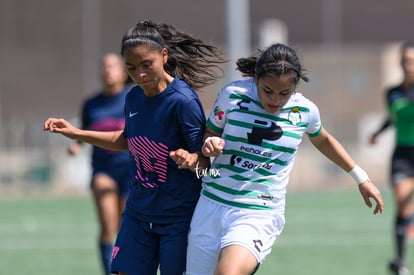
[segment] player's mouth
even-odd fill
[[[277,105],[269,104],[268,103],[267,108],[270,113],[274,113],[280,110],[280,105]]]

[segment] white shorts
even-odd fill
[[[227,206],[206,198],[202,194],[195,210],[190,227],[189,239],[187,251],[187,259],[186,274],[191,275],[209,275],[213,274],[217,265],[220,251],[223,248],[230,245],[239,245],[248,249],[255,257],[260,264],[270,252],[275,241],[282,231],[285,223],[284,214],[273,211],[265,210],[253,210]]]

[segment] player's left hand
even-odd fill
[[[383,207],[384,205],[380,192],[376,186],[369,180],[368,180],[360,184],[359,185],[359,190],[364,200],[366,205],[370,208],[372,208],[372,202],[370,201],[370,197],[376,201],[376,206],[373,212],[373,214],[383,213]]]

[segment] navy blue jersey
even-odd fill
[[[125,124],[124,105],[126,96],[130,88],[125,87],[123,91],[113,96],[107,96],[101,93],[98,94],[86,100],[82,109],[82,128],[97,131],[107,131],[122,130]],[[122,165],[127,165],[130,158],[129,152],[126,151],[118,152],[107,150],[93,145],[92,162],[92,167],[94,171],[109,170],[113,169],[117,166]]]
[[[201,180],[197,178],[196,174],[187,169],[179,169],[175,162],[169,157],[169,152],[182,148],[194,153],[201,150],[205,124],[205,116],[199,99],[195,92],[182,80],[175,78],[163,92],[153,97],[147,97],[139,86],[132,88],[126,99],[125,110],[126,122],[124,134],[128,141],[129,150],[135,160],[131,164],[131,170],[134,181],[130,186],[126,212],[146,222],[165,223],[190,220],[201,189]]]

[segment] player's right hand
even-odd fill
[[[225,143],[224,139],[221,138],[217,136],[207,137],[202,148],[202,152],[204,156],[209,157],[214,157],[218,155],[223,153],[223,150]]]
[[[60,118],[61,119],[53,118],[48,118],[44,123],[44,128],[43,126],[44,131],[49,131],[53,133],[59,133],[69,138],[75,138],[75,134],[77,129],[64,119]]]

